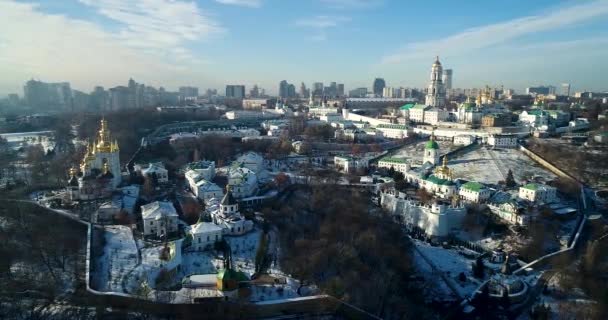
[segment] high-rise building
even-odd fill
[[[382,97],[387,98],[394,98],[395,94],[394,89],[393,87],[385,87],[383,90]]]
[[[55,83],[46,83],[41,81],[29,80],[24,87],[24,94],[25,102],[30,106],[36,108],[43,108],[47,109],[51,108],[66,109],[70,110],[72,107],[72,94],[69,82]]]
[[[300,88],[300,94],[301,98],[308,98],[310,93],[308,89],[307,90],[306,85],[302,81]]]
[[[362,98],[366,96],[367,94],[367,88],[355,88],[357,89],[350,90],[349,93],[349,97],[354,98]]]
[[[322,82],[317,82],[313,83],[313,93],[312,91],[313,96],[322,96],[323,94],[323,92],[324,86]]]
[[[384,87],[385,89],[386,84],[384,79],[382,78],[377,78],[374,80],[373,87],[373,93],[377,96],[382,96],[383,92]]]
[[[160,102],[159,91],[155,88],[151,86],[146,86],[144,89],[144,104],[147,106],[154,106],[158,104]]]
[[[245,95],[245,86],[243,85],[227,85],[226,88],[226,98],[244,99]]]
[[[288,88],[289,84],[286,80],[282,80],[279,85],[279,97],[285,99],[288,97]]]
[[[561,95],[568,96],[570,96],[570,91],[571,87],[569,83],[565,83],[561,84]]]
[[[217,89],[207,89],[206,92],[205,96],[208,98],[210,98],[214,96],[218,96]]]
[[[526,88],[526,93],[532,95],[544,95],[555,94],[555,87],[553,86],[538,86],[536,87],[530,87]]]
[[[337,96],[342,97],[345,95],[345,89],[344,84],[338,84],[337,87]]]
[[[127,109],[131,107],[131,99],[130,88],[123,86],[119,86],[109,89],[109,110],[115,111],[116,110]]]
[[[260,93],[259,88],[257,84],[255,84],[252,89],[251,89],[249,94],[251,98],[256,98],[260,97]]]
[[[443,72],[442,80],[446,89],[448,90],[452,89],[452,77],[453,73],[452,69],[445,69]]]
[[[104,88],[100,86],[96,86],[93,91],[90,95],[89,108],[91,111],[95,111],[99,112],[104,111],[108,108],[108,94],[104,89]]]
[[[85,93],[78,90],[72,90],[73,98],[73,106],[74,110],[85,110],[89,108],[90,102],[90,95]]]
[[[179,93],[180,99],[181,101],[188,100],[194,100],[198,97],[199,93],[198,89],[197,87],[189,86],[183,86],[179,88]]]
[[[287,91],[287,98],[295,98],[296,96],[296,89],[295,85],[291,84],[288,84]]]
[[[442,81],[442,77],[443,73],[441,64],[437,56],[436,59],[432,66],[430,78],[430,82],[428,86],[426,98],[425,103],[428,106],[437,107],[441,107],[445,106],[446,97],[446,93],[444,85]]]
[[[11,94],[9,94],[7,95],[7,99],[9,106],[15,107],[15,106],[19,105],[20,99],[19,100],[19,95],[15,93]]]

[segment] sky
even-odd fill
[[[21,93],[24,82],[32,78],[50,82],[69,81],[74,89],[89,92],[97,85],[108,87],[126,84],[130,77],[141,83],[173,90],[185,85],[224,90],[225,84],[259,85],[269,93],[276,93],[281,79],[297,85],[334,81],[345,84],[347,90],[359,87],[371,87],[374,77],[383,77],[389,87],[425,87],[429,78],[430,68],[437,54],[445,68],[453,68],[453,87],[458,88],[502,86],[520,91],[531,85],[571,83],[574,90],[608,91],[608,0],[512,0],[508,1],[488,0],[238,0],[0,0],[0,94]]]

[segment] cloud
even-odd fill
[[[190,2],[170,0],[78,0],[83,4],[93,7],[100,14],[119,23],[121,27],[118,37],[130,46],[145,49],[161,50],[181,45],[185,42],[208,38],[225,31],[218,23],[204,14],[195,2]]]
[[[417,42],[406,45],[403,49],[396,53],[385,56],[381,62],[386,64],[400,63],[407,60],[423,57],[431,57],[437,54],[443,55],[456,56],[496,45],[505,43],[528,34],[543,32],[569,27],[608,15],[608,1],[601,0],[582,4],[560,8],[541,15],[523,17],[504,22],[468,29],[456,34],[440,39]]]
[[[191,6],[170,6],[165,9],[173,13],[150,13],[141,17],[134,12],[146,11],[142,7],[132,8],[105,7],[103,11],[121,21],[132,18],[128,28],[117,35],[108,32],[96,24],[86,21],[55,14],[48,14],[41,11],[38,5],[8,1],[0,1],[0,19],[2,26],[0,30],[0,73],[2,77],[14,81],[26,80],[33,77],[48,81],[71,81],[88,90],[95,84],[116,84],[116,79],[127,79],[131,76],[159,81],[159,74],[165,79],[180,79],[196,60],[190,52],[181,45],[188,39],[195,39],[209,30],[202,22],[174,22],[162,21],[172,15],[186,19],[197,16],[183,12],[184,8],[195,9]],[[143,43],[155,35],[161,37],[150,44]],[[175,63],[187,60],[188,64]],[[161,27],[151,26],[155,23]],[[139,35],[143,39],[135,39]],[[160,28],[168,29],[161,32]],[[147,27],[152,30],[143,30]]]
[[[309,27],[317,29],[323,29],[332,28],[337,26],[345,22],[350,21],[350,18],[342,16],[335,16],[320,15],[310,18],[304,18],[296,20],[295,25],[305,27]]]
[[[329,7],[335,9],[356,9],[367,8],[377,6],[383,3],[383,0],[320,0]]]
[[[214,0],[217,2],[222,4],[231,5],[241,6],[255,8],[261,7],[263,1],[259,0]]]
[[[302,18],[295,21],[296,26],[312,28],[313,34],[307,38],[310,40],[318,42],[327,40],[327,29],[334,28],[342,24],[351,20],[349,17],[339,16],[320,15],[310,18]]]

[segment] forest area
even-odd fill
[[[417,286],[411,279],[415,272],[414,268],[412,243],[404,234],[399,226],[382,213],[370,213],[369,195],[364,191],[339,188],[332,186],[302,186],[288,192],[286,198],[263,210],[265,216],[279,232],[281,247],[280,263],[283,269],[297,278],[302,285],[314,283],[324,292],[361,308],[384,319],[402,319],[429,318],[438,311],[432,311],[425,306]]]
[[[84,289],[86,242],[86,227],[73,221],[30,203],[4,200],[0,200],[0,272],[0,318],[23,319],[47,319],[57,312],[71,315],[75,319],[86,319],[90,310],[71,305],[71,297],[82,293]],[[59,305],[64,305],[58,310]]]

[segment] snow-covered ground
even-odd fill
[[[546,181],[557,177],[552,173],[545,169],[516,149],[502,149],[488,150],[484,146],[459,155],[455,158],[449,159],[448,165],[454,171],[455,177],[486,183],[496,184],[498,181],[505,180],[509,169],[512,170],[515,180],[519,183],[528,178],[540,177]]]
[[[100,284],[100,291],[123,292],[140,296],[143,282],[151,289],[148,298],[160,301],[176,303],[189,303],[196,297],[214,297],[221,296],[220,292],[214,288],[183,288],[177,291],[164,291],[156,290],[156,280],[162,269],[167,268],[174,262],[160,260],[160,254],[164,244],[154,244],[140,240],[134,241],[132,232],[128,227],[120,226],[105,227],[105,234],[106,244],[103,250],[103,254],[98,265],[97,280]],[[180,266],[165,286],[170,287],[179,286],[184,277],[196,274],[215,274],[218,270],[223,268],[223,260],[212,250],[197,252],[183,250],[175,259],[180,262]],[[233,268],[245,272],[250,278],[255,271],[255,255],[262,230],[257,229],[243,236],[225,238],[232,248]],[[286,284],[264,285],[252,285],[250,300],[254,302],[299,297],[297,290],[299,283],[294,279],[284,274],[274,266],[268,271],[273,277],[285,279]],[[271,237],[269,248],[269,253],[275,253],[274,242]],[[304,288],[303,293],[308,294],[313,294],[315,290],[310,288]],[[181,248],[181,239],[174,244]],[[141,255],[141,262],[139,257],[138,250]]]
[[[425,242],[414,240],[415,247],[421,252],[416,252],[415,258],[416,264],[420,271],[428,276],[424,278],[437,278],[437,289],[438,293],[443,293],[442,298],[446,299],[455,297],[449,286],[439,277],[442,273],[451,283],[452,287],[456,288],[462,297],[470,295],[482,282],[472,277],[471,265],[475,261],[466,257],[457,251],[459,249],[445,249],[442,247],[435,247]],[[463,282],[458,279],[460,273],[464,273],[467,279]],[[433,272],[433,268],[428,264],[427,259],[436,267],[436,270],[439,274]],[[424,257],[420,256],[421,253]]]
[[[104,235],[106,244],[103,249],[103,255],[99,258],[99,262],[96,274],[99,278],[97,283],[100,285],[99,291],[106,291],[123,292],[123,279],[137,266],[139,258],[137,246],[130,228],[126,226],[108,226],[104,228],[105,232]]]
[[[401,148],[396,152],[391,157],[410,159],[414,164],[421,164],[423,159],[425,145],[428,141],[422,141],[413,144],[409,144]],[[448,141],[436,141],[439,145],[440,149],[440,154],[444,154],[448,152],[452,149],[452,142]]]

